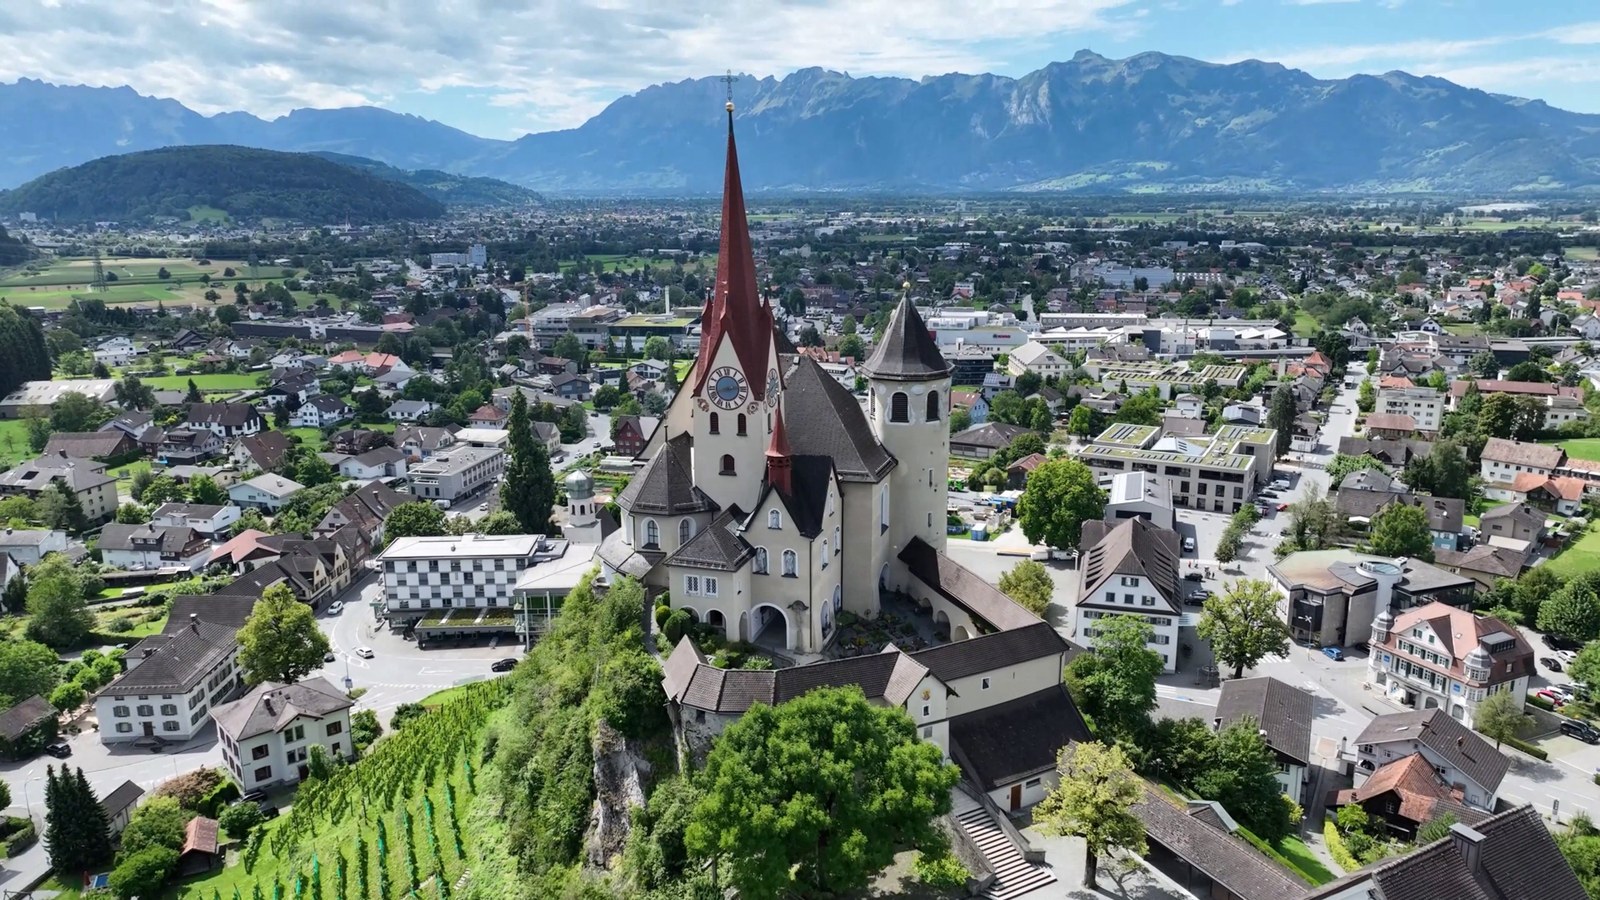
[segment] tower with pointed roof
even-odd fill
[[[749,509],[755,502],[782,388],[772,309],[760,293],[749,234],[733,128],[733,103],[727,103],[728,126],[720,246],[713,291],[702,312],[700,345],[692,375],[684,386],[695,398],[693,467],[696,483],[722,506]]]
[[[869,385],[868,418],[876,437],[898,462],[890,481],[888,500],[897,507],[888,511],[890,557],[896,557],[913,539],[918,537],[941,552],[947,547],[946,516],[948,496],[949,437],[948,416],[952,367],[943,357],[909,294],[909,283],[900,303],[891,315],[882,338],[862,368]]]

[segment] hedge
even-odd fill
[[[239,786],[231,780],[225,778],[220,784],[198,802],[198,813],[210,818],[216,818],[224,807],[241,796]]]
[[[1529,704],[1544,710],[1554,712],[1556,709],[1555,705],[1547,699],[1530,692],[1526,697],[1526,702]]]
[[[1293,862],[1257,835],[1240,825],[1235,832],[1262,853],[1279,864],[1288,871],[1296,875],[1309,884],[1315,886],[1321,882],[1301,869]]]
[[[1545,750],[1514,737],[1509,737],[1503,742],[1539,760],[1544,761],[1548,760],[1548,754]]]
[[[1353,872],[1361,868],[1361,864],[1347,849],[1337,829],[1336,823],[1332,817],[1325,819],[1323,829],[1324,838],[1330,854],[1336,863],[1347,872]]]
[[[6,840],[5,849],[7,857],[15,857],[33,845],[37,840],[37,834],[34,825],[30,822]]]

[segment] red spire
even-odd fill
[[[792,495],[792,468],[791,449],[787,438],[781,406],[775,412],[774,430],[765,453],[767,468],[767,481],[786,496]]]
[[[733,131],[733,105],[728,103],[728,129],[719,256],[713,296],[703,318],[695,390],[703,388],[714,356],[724,336],[732,341],[739,363],[747,378],[753,398],[764,399],[771,329],[762,313]]]

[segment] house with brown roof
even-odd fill
[[[1096,623],[1100,618],[1127,615],[1142,617],[1153,627],[1150,649],[1162,658],[1164,672],[1176,671],[1179,619],[1183,612],[1179,573],[1180,546],[1178,534],[1137,516],[1115,523],[1084,521],[1080,543],[1080,588],[1077,601],[1071,611],[1071,635],[1087,647],[1097,632]]]
[[[1480,517],[1480,529],[1484,540],[1505,546],[1519,547],[1538,543],[1543,537],[1545,515],[1542,511],[1524,503],[1510,503],[1485,511]]]
[[[1566,457],[1561,447],[1557,446],[1495,438],[1489,438],[1480,454],[1480,475],[1484,482],[1484,495],[1490,499],[1511,500],[1510,488],[1519,473],[1533,473],[1548,477],[1554,476]]]
[[[1307,803],[1306,793],[1309,783],[1311,724],[1314,715],[1311,695],[1306,691],[1270,677],[1243,678],[1223,682],[1213,724],[1219,729],[1247,719],[1254,722],[1268,748],[1274,753],[1280,768],[1278,780],[1288,798],[1302,805]]]
[[[1424,755],[1419,752],[1386,763],[1370,774],[1359,787],[1337,791],[1333,806],[1359,805],[1374,821],[1381,822],[1401,841],[1413,841],[1420,826],[1448,814],[1469,825],[1488,817],[1488,812],[1471,807],[1464,802],[1462,789],[1452,787],[1443,779]]]
[[[192,875],[220,867],[223,861],[219,845],[219,825],[218,820],[204,816],[196,816],[187,822],[185,828],[185,839],[179,853],[176,872],[180,876]]]
[[[1049,459],[1043,454],[1033,453],[1015,461],[1007,469],[1007,487],[1013,490],[1022,490],[1026,488],[1027,479],[1033,471]]]
[[[1384,607],[1372,621],[1367,684],[1397,703],[1423,711],[1437,709],[1470,727],[1477,707],[1491,692],[1510,691],[1519,698],[1525,694],[1534,671],[1534,650],[1518,631],[1497,618],[1478,615],[1470,610],[1435,602],[1396,613]]]

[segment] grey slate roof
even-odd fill
[[[210,594],[206,595],[180,595],[173,598],[168,620],[162,633],[174,632],[182,629],[193,615],[202,621],[237,629],[243,626],[259,597],[246,594]]]
[[[907,294],[893,312],[882,338],[862,368],[869,376],[894,380],[923,380],[941,378],[949,374],[952,367],[943,357],[920,314]]]
[[[717,504],[694,483],[690,458],[692,438],[681,435],[667,442],[635,477],[617,498],[618,505],[632,513],[653,513],[667,515],[678,515],[717,509]]]
[[[1138,517],[1124,520],[1114,526],[1099,520],[1083,522],[1080,547],[1084,589],[1079,603],[1093,603],[1101,598],[1101,589],[1114,575],[1138,576],[1148,579],[1168,605],[1167,612],[1181,613],[1178,567],[1180,554],[1178,534]]]
[[[912,654],[913,659],[926,667],[938,679],[948,684],[958,679],[1052,655],[1067,654],[1068,659],[1078,651],[1074,646],[1062,638],[1049,623],[1037,621],[1030,626],[989,634],[937,646]]]
[[[790,520],[802,536],[812,540],[822,534],[830,483],[834,476],[831,462],[826,456],[791,456],[791,494],[784,494],[770,485],[766,486],[756,506],[758,510],[764,506],[769,495],[776,494],[786,509]],[[760,526],[753,519],[746,522],[746,527]]]
[[[126,780],[100,801],[102,807],[105,811],[108,818],[114,818],[120,813],[136,803],[145,793],[144,789],[131,780]]]
[[[785,378],[784,412],[791,449],[794,454],[830,457],[840,477],[844,481],[877,481],[897,463],[894,457],[878,442],[857,399],[810,357],[797,357]]]
[[[160,693],[184,694],[188,692],[218,663],[236,649],[236,628],[192,619],[175,631],[168,631],[140,642],[139,647],[145,648],[146,656],[136,667],[124,673],[103,690],[104,695],[115,696]]]
[[[891,646],[877,654],[821,662],[775,670],[723,670],[712,666],[686,636],[674,649],[663,667],[663,687],[669,698],[688,707],[728,715],[742,714],[754,703],[773,705],[791,700],[819,687],[858,685],[869,700],[881,699],[894,706],[903,705],[929,670],[913,658]]]
[[[996,450],[1005,448],[1020,435],[1032,432],[1029,428],[997,422],[986,422],[950,436],[951,445],[975,446]]]
[[[1303,764],[1309,764],[1313,704],[1311,695],[1305,691],[1270,677],[1258,677],[1224,682],[1215,715],[1224,727],[1247,716],[1256,720],[1259,728],[1265,732],[1264,741],[1271,749]]]
[[[1055,685],[1044,690],[954,718],[949,724],[952,755],[978,784],[986,791],[1054,769],[1060,748],[1070,743],[1092,740],[1088,727],[1063,685]]]
[[[256,434],[243,436],[239,440],[241,445],[253,461],[263,469],[272,469],[281,463],[292,443],[284,433],[275,431],[265,431]]]
[[[34,695],[0,713],[0,737],[8,741],[15,741],[43,721],[53,718],[57,715],[56,709],[40,695]]]
[[[909,541],[898,557],[914,576],[945,598],[966,611],[981,622],[998,631],[1031,627],[1040,622],[1038,618],[1011,599],[997,588],[918,537]]]
[[[1241,900],[1285,900],[1303,895],[1306,886],[1242,840],[1208,823],[1205,819],[1190,814],[1153,788],[1146,786],[1143,800],[1132,808],[1151,839],[1200,870]]]
[[[1447,837],[1405,855],[1356,871],[1303,895],[1301,900],[1336,897],[1364,886],[1371,900],[1586,900],[1588,894],[1573,873],[1540,816],[1531,805],[1522,805],[1488,817],[1470,827],[1458,824]],[[1462,850],[1476,840],[1478,863],[1475,867]]]
[[[109,457],[117,454],[123,446],[132,446],[125,443],[133,439],[122,431],[72,432],[58,432],[51,435],[40,455],[47,457],[58,456],[87,459]]]
[[[313,677],[291,684],[264,682],[236,701],[213,708],[212,715],[220,729],[237,741],[272,732],[280,731],[300,716],[321,718],[350,707],[352,701],[322,677]]]
[[[98,545],[101,550],[131,551],[135,548],[133,542],[134,538],[159,538],[159,547],[162,552],[180,552],[199,537],[193,528],[186,526],[167,526],[148,524],[130,525],[111,523],[103,527]]]
[[[1373,719],[1355,740],[1356,745],[1376,744],[1400,740],[1415,740],[1431,750],[1476,783],[1492,792],[1498,788],[1509,766],[1509,760],[1481,737],[1440,709],[1406,712],[1379,716]]]
[[[737,533],[738,523],[729,512],[725,511],[714,518],[708,526],[702,529],[666,559],[667,564],[713,569],[724,571],[737,571],[755,552]]]

